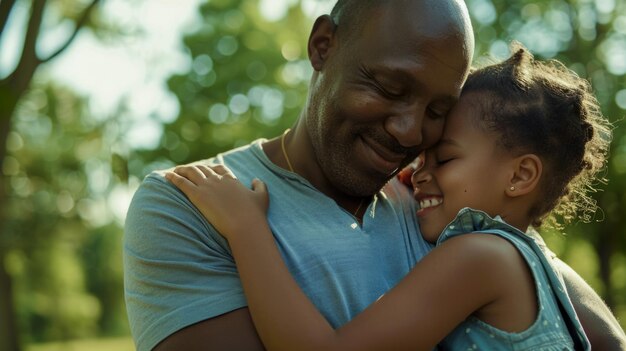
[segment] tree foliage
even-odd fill
[[[138,158],[143,162],[131,163],[131,173],[143,174],[154,167],[209,157],[217,153],[243,144],[253,139],[274,136],[295,120],[303,103],[310,70],[306,57],[305,45],[311,19],[303,14],[299,6],[293,6],[282,20],[272,22],[259,15],[258,1],[228,0],[216,0],[204,4],[200,9],[202,20],[200,29],[184,38],[191,62],[188,73],[171,77],[168,83],[170,89],[176,95],[180,108],[180,114],[175,121],[164,126],[163,136],[157,149],[140,152]]]
[[[39,67],[54,59],[68,48],[82,28],[88,25],[98,1],[82,2],[50,2],[46,0],[5,0],[0,3],[0,44],[8,46],[9,21],[17,6],[28,7],[29,14],[22,29],[24,36],[15,67],[0,78],[0,325],[0,349],[9,351],[20,350],[23,341],[51,338],[65,338],[92,334],[99,329],[101,314],[99,301],[85,290],[88,280],[81,267],[81,237],[88,229],[87,221],[78,214],[80,207],[87,214],[89,205],[84,201],[92,192],[88,185],[94,174],[81,162],[92,163],[91,157],[101,149],[94,149],[104,130],[101,126],[95,126],[80,108],[85,105],[71,93],[53,85],[33,89],[32,82]],[[73,28],[60,44],[49,52],[41,52],[44,32],[73,22]]]
[[[16,294],[15,305],[23,341],[63,340],[107,334],[127,333],[124,313],[121,265],[121,227],[113,219],[108,209],[108,195],[116,186],[110,167],[110,153],[106,146],[114,144],[119,133],[115,120],[98,121],[90,118],[84,100],[65,88],[49,84],[35,83],[15,111],[13,126],[7,144],[8,153],[2,169],[7,179],[7,221],[3,223],[4,235],[1,242],[5,248],[5,264],[12,278]]]

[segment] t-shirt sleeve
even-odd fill
[[[197,322],[247,306],[236,267],[226,240],[218,234],[182,192],[156,172],[146,177],[133,197],[127,215],[124,238],[124,280],[126,305],[131,329],[138,351],[149,350],[172,333]]]

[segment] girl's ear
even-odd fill
[[[543,167],[541,159],[535,154],[526,154],[516,158],[513,163],[514,167],[513,172],[509,180],[509,184],[506,193],[508,196],[515,197],[527,194],[536,189],[542,174],[542,169]]]
[[[313,26],[308,42],[308,53],[309,59],[315,71],[320,71],[325,63],[335,39],[335,31],[336,27],[332,18],[328,15],[324,15],[317,18]]]

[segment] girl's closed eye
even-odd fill
[[[447,138],[443,138],[433,151],[434,151],[434,161],[437,166],[441,166],[457,159],[463,155],[462,148],[455,140]]]
[[[451,154],[444,153],[436,155],[435,160],[437,166],[441,166],[450,162],[451,161],[455,160],[457,157]]]
[[[440,166],[441,166],[453,160],[453,158],[447,158],[439,159],[438,157],[437,161],[437,165]]]

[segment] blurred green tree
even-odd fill
[[[19,178],[8,177],[6,171],[16,167],[15,157],[8,163],[6,159],[8,140],[13,128],[15,111],[23,97],[27,92],[38,68],[52,60],[68,48],[82,28],[93,24],[93,12],[100,0],[76,3],[68,2],[49,2],[45,0],[2,0],[0,4],[0,39],[4,46],[10,41],[5,39],[9,32],[8,24],[17,6],[29,7],[30,13],[21,30],[24,34],[20,56],[14,68],[0,79],[0,163],[4,172],[0,172],[0,218],[2,237],[0,241],[0,321],[2,325],[0,329],[0,349],[11,351],[21,349],[14,308],[15,301],[12,277],[6,269],[12,259],[8,256],[10,249],[14,247],[17,231],[10,230],[13,221],[11,217],[17,205],[9,204],[7,190],[12,194],[16,186],[12,181]],[[41,52],[42,32],[63,26],[72,21],[73,27],[66,39],[54,50],[46,53]],[[40,131],[50,127],[50,119],[46,116],[32,115],[35,129]],[[21,177],[22,186],[39,188],[40,183],[46,184],[47,179]],[[67,202],[72,199],[69,191],[62,193]],[[31,209],[27,207],[24,213],[19,213],[18,218],[26,216]],[[19,134],[13,134],[13,142],[18,139]],[[49,193],[47,201],[53,198]],[[19,166],[24,161],[20,160]]]
[[[13,117],[13,128],[7,139],[7,151],[2,170],[6,177],[7,199],[5,206],[7,219],[3,224],[3,244],[5,248],[5,266],[14,283],[15,307],[18,317],[21,343],[25,343],[91,337],[104,334],[127,334],[127,324],[124,311],[121,264],[121,229],[109,209],[112,199],[109,194],[115,192],[118,185],[111,170],[110,146],[118,142],[120,126],[115,118],[99,120],[92,119],[85,100],[67,89],[50,83],[35,81],[18,104]]]
[[[310,70],[306,55],[306,40],[311,21],[302,11],[298,2],[292,2],[285,16],[275,21],[268,20],[260,14],[258,0],[213,0],[202,5],[200,9],[202,19],[199,30],[185,37],[184,42],[191,59],[191,65],[188,73],[171,77],[168,83],[170,89],[176,96],[181,109],[177,120],[164,126],[163,136],[157,149],[139,151],[135,160],[130,162],[130,174],[146,174],[148,170],[194,159],[206,158],[220,152],[246,143],[252,139],[276,135],[294,122],[304,101]]]

